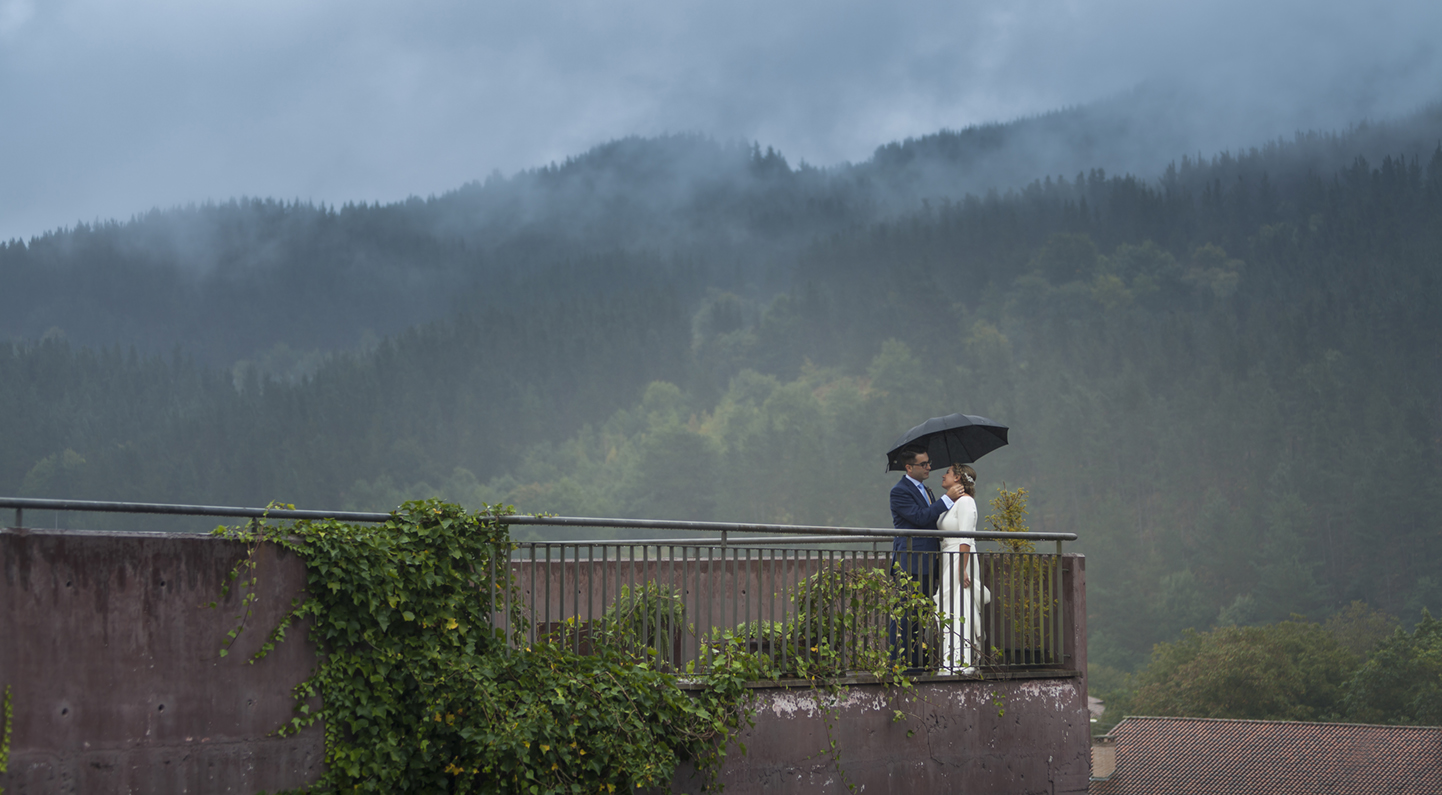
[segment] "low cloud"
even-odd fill
[[[622,135],[692,131],[775,146],[791,159],[820,165],[863,160],[886,141],[1120,97],[1145,84],[1180,97],[1161,126],[1181,131],[1180,152],[1235,147],[1309,128],[1332,129],[1407,112],[1439,97],[1437,31],[1442,28],[1442,5],[1421,0],[1371,5],[1274,0],[1178,5],[1126,0],[1080,2],[799,2],[545,2],[492,4],[340,2],[242,4],[0,0],[0,174],[0,239],[29,236],[83,219],[126,217],[149,208],[247,194],[331,202],[384,201],[441,192],[497,169],[507,173],[561,159]]]

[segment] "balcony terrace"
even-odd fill
[[[819,753],[832,740],[845,750],[846,778],[873,791],[1085,792],[1089,773],[1089,724],[1085,705],[1085,560],[1060,549],[1068,534],[1024,534],[1057,550],[1049,553],[981,552],[977,569],[992,598],[979,614],[977,671],[958,676],[940,670],[916,675],[913,688],[898,689],[873,674],[892,654],[884,609],[867,601],[898,585],[890,573],[891,529],[817,527],[515,516],[507,524],[589,535],[588,539],[516,542],[507,571],[480,572],[505,594],[493,621],[515,647],[552,642],[585,654],[598,643],[624,642],[654,651],[656,666],[685,678],[705,671],[724,638],[738,639],[783,675],[752,683],[757,723],[741,737],[749,753],[729,755],[720,779],[731,792],[757,792],[780,783],[808,791],[834,791],[841,785],[832,761]],[[50,791],[61,781],[71,791],[250,791],[298,786],[315,778],[325,754],[318,726],[286,739],[271,734],[291,716],[291,690],[314,666],[315,651],[298,631],[259,665],[243,664],[264,632],[247,633],[231,657],[219,657],[227,622],[196,606],[215,600],[220,583],[246,549],[235,541],[205,535],[25,529],[24,510],[99,511],[284,519],[332,517],[355,522],[385,521],[387,514],[0,499],[0,507],[15,509],[13,526],[0,531],[0,683],[15,690],[11,761],[0,783],[9,792]],[[265,549],[258,559],[264,571],[252,626],[270,627],[305,588],[304,564],[282,550]],[[845,696],[827,695],[796,674],[822,666],[830,679],[847,684]],[[918,637],[933,669],[945,622],[932,622]],[[845,600],[828,584],[867,582]],[[671,791],[690,792],[696,783],[683,768]],[[1023,535],[977,532],[975,540]]]

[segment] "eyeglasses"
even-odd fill
[[[928,461],[924,462],[919,462],[912,464],[908,464],[908,466],[914,466],[927,468],[931,468],[932,464]]]

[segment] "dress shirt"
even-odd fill
[[[921,493],[928,506],[932,501],[927,493],[924,485],[919,481],[909,475],[905,476]],[[940,499],[949,511],[954,506],[954,501],[947,495],[943,494]]]

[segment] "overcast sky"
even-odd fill
[[[1117,95],[1147,80],[1204,90],[1214,103],[1196,145],[1237,146],[1304,127],[1334,128],[1362,118],[1387,118],[1442,98],[1442,1],[1337,2],[1325,0],[1213,0],[1180,4],[1154,0],[1004,0],[765,2],[738,0],[371,2],[364,0],[250,0],[244,3],[189,0],[0,0],[0,240],[195,201],[253,195],[324,201],[388,201],[443,192],[499,169],[504,174],[558,160],[615,137],[693,131],[776,146],[792,161],[824,165],[867,159],[876,145],[909,136],[1028,115]]]

